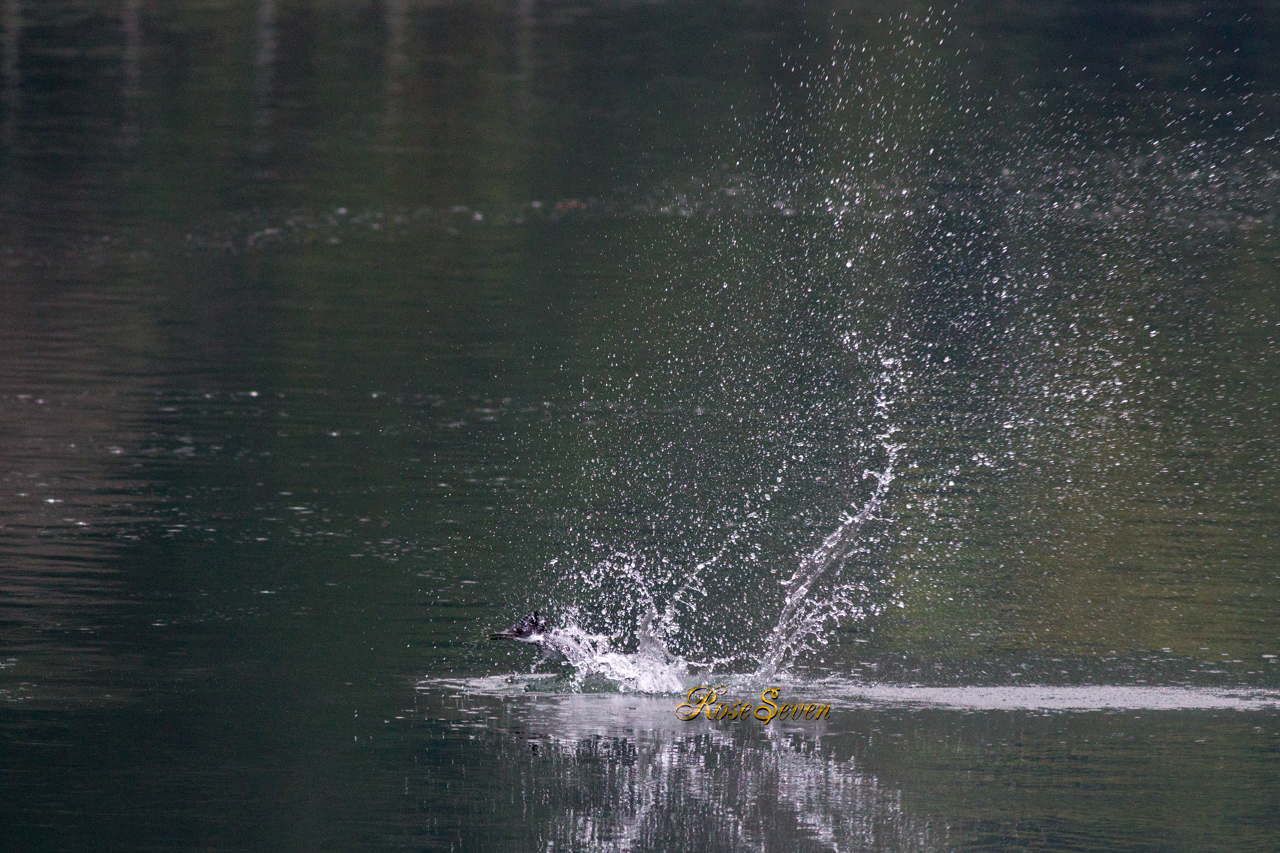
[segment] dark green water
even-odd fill
[[[1274,850],[1280,848],[1280,242],[1280,9],[1274,3],[877,5],[263,0],[166,3],[3,0],[0,188],[0,850]],[[647,602],[671,609],[670,651],[741,677],[768,656],[792,575],[827,537],[850,530],[840,554],[797,600],[813,621],[778,677],[785,693],[834,706],[827,720],[768,724],[675,720],[676,697],[575,690],[566,673],[516,646],[487,639],[533,607],[633,651]],[[878,474],[888,488],[854,532],[846,520],[872,501]]]

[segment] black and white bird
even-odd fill
[[[540,616],[539,612],[535,610],[520,619],[510,629],[492,634],[490,640],[511,639],[526,642],[538,642],[534,638],[546,633],[548,626],[546,619]]]
[[[520,618],[510,629],[492,634],[490,640],[512,640],[533,645],[549,660],[566,661],[576,670],[579,676],[597,675],[615,683],[624,689],[644,693],[680,693],[684,688],[683,679],[686,669],[685,662],[673,656],[645,630],[641,632],[639,648],[635,653],[623,653],[612,650],[608,636],[587,633],[574,625],[563,628],[553,628],[537,610]]]
[[[490,640],[512,640],[533,645],[547,658],[558,659],[565,657],[564,651],[556,647],[551,638],[551,630],[546,619],[536,610],[521,618],[509,629],[491,635]]]

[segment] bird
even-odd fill
[[[565,657],[564,652],[552,644],[549,623],[537,609],[517,620],[510,629],[492,634],[489,640],[513,640],[534,645],[546,658],[557,659]]]
[[[536,643],[541,642],[541,637],[548,631],[548,621],[535,610],[516,621],[510,629],[492,634],[489,640],[509,639],[523,642]]]
[[[537,609],[516,621],[510,629],[492,634],[490,640],[512,640],[533,645],[542,653],[544,659],[569,663],[577,671],[577,677],[599,676],[627,690],[644,693],[677,693],[682,691],[686,665],[684,661],[670,654],[651,633],[652,616],[640,632],[640,645],[635,653],[623,653],[612,650],[608,636],[587,633],[573,624],[564,628],[552,627]]]

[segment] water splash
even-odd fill
[[[607,635],[589,633],[573,622],[564,628],[554,628],[544,636],[544,643],[551,650],[564,657],[574,670],[570,685],[579,690],[593,678],[601,678],[624,691],[651,694],[681,692],[685,687],[685,679],[689,670],[688,663],[670,652],[656,631],[657,613],[651,609],[648,617],[638,632],[640,640],[639,647],[635,653],[622,653],[613,648]]]
[[[872,495],[856,513],[845,515],[836,529],[826,537],[819,547],[804,557],[788,582],[785,603],[777,622],[764,644],[765,651],[757,671],[758,677],[769,678],[813,642],[826,644],[826,627],[843,617],[865,618],[873,607],[866,602],[866,595],[872,591],[865,582],[832,583],[844,562],[855,548],[862,528],[882,506],[894,476],[894,467],[903,445],[891,443],[893,429],[880,438],[889,457],[883,471],[864,470],[863,478],[875,478],[876,485]],[[829,583],[833,587],[824,595],[818,593]]]
[[[862,542],[862,529],[883,510],[903,445],[892,441],[897,429],[890,426],[878,439],[887,457],[881,470],[864,469],[862,479],[875,481],[874,489],[856,510],[842,514],[836,527],[818,547],[803,556],[787,582],[782,607],[758,653],[690,661],[672,651],[671,639],[682,632],[681,616],[696,613],[695,601],[706,594],[703,581],[708,571],[722,561],[743,532],[734,530],[713,556],[697,563],[660,609],[650,580],[636,561],[619,552],[587,574],[590,581],[609,576],[622,577],[644,610],[635,631],[637,647],[634,652],[619,651],[616,636],[585,630],[579,607],[569,608],[565,626],[546,631],[539,640],[549,657],[561,658],[571,666],[570,688],[579,690],[601,679],[622,691],[642,693],[677,693],[715,673],[728,674],[751,667],[750,681],[769,679],[783,672],[805,652],[828,642],[830,630],[841,621],[861,621],[884,610],[884,604],[873,600],[873,585],[867,577],[847,577],[844,568]]]

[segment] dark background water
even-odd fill
[[[1058,713],[845,708],[825,727],[781,734],[672,726],[666,699],[476,697],[419,679],[528,671],[532,658],[484,639],[535,605],[633,642],[639,574],[659,600],[704,561],[706,595],[683,612],[675,650],[695,658],[753,649],[777,618],[783,577],[868,494],[888,427],[904,448],[891,495],[841,576],[865,584],[866,619],[844,618],[795,669],[807,677],[960,685],[1040,683],[1280,687],[1279,260],[1277,233],[1280,9],[1274,3],[877,5],[732,3],[92,2],[5,0],[0,205],[0,822],[5,849],[1038,849],[1275,849],[1280,798],[1275,710]]]

